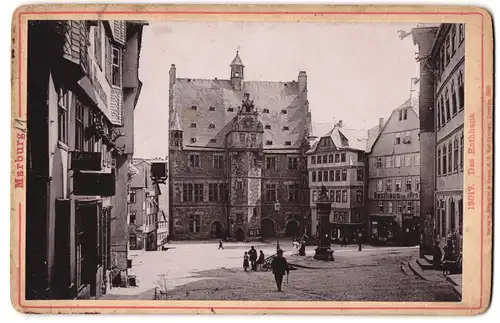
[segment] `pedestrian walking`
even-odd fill
[[[222,249],[223,251],[224,249],[222,240],[219,240],[219,245],[218,250]]]
[[[249,267],[249,257],[247,252],[244,253],[243,267],[245,272],[247,272],[247,270]]]
[[[283,277],[285,274],[285,272],[288,276],[289,272],[289,266],[286,260],[283,256],[283,252],[280,248],[277,252],[277,256],[274,257],[271,264],[276,284],[278,291],[282,291],[282,287]]]
[[[358,234],[358,251],[362,251],[362,234],[360,231]]]
[[[251,248],[248,253],[249,255],[251,265],[251,269],[254,271],[258,270],[257,269],[256,266],[257,256],[257,252],[254,247],[255,246],[251,246]]]
[[[258,267],[262,267],[263,263],[264,265],[265,258],[264,254],[262,250],[260,250],[259,255],[259,257],[257,261],[257,265]]]

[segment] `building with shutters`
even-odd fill
[[[330,217],[330,238],[335,242],[339,242],[345,237],[350,243],[357,238],[357,232],[365,232],[366,214],[365,206],[366,202],[367,175],[366,159],[372,144],[378,132],[378,126],[369,131],[352,129],[345,127],[340,120],[332,130],[322,136],[315,142],[307,153],[308,161],[311,217],[312,227],[311,234],[316,237],[317,231],[318,219],[316,207],[316,203],[320,189],[324,185],[328,192],[332,205]]]
[[[385,123],[381,120],[380,125],[381,129],[371,149],[368,160],[368,185],[367,204],[369,232],[368,237],[372,244],[390,243],[399,244],[418,244],[420,236],[419,226],[420,204],[420,162],[419,119],[416,108],[418,104],[417,100],[410,99],[393,111]]]
[[[106,292],[110,268],[116,267],[113,247],[115,239],[116,225],[120,217],[126,218],[126,208],[122,214],[115,200],[117,193],[127,189],[119,176],[120,160],[133,152],[133,146],[129,145],[133,133],[131,113],[141,86],[133,79],[137,74],[137,65],[142,26],[142,22],[108,21],[52,21],[30,21],[28,28],[28,122],[27,199],[26,246],[26,299],[96,299]]]
[[[274,237],[277,231],[284,235],[295,236],[303,233],[309,221],[309,208],[307,170],[305,153],[309,148],[308,137],[311,133],[310,113],[307,98],[307,74],[303,71],[299,72],[297,80],[283,82],[249,81],[244,78],[245,67],[238,53],[228,68],[230,79],[211,79],[179,78],[174,64],[170,70],[169,112],[170,119],[169,137],[169,232],[173,239],[200,239],[230,237],[240,240]],[[278,211],[274,206],[277,200],[281,205]]]
[[[421,144],[422,161],[421,168],[422,182],[427,185],[422,187],[422,192],[433,192],[432,196],[428,193],[422,196],[422,205],[426,205],[422,248],[422,253],[430,253],[433,241],[437,239],[443,244],[453,235],[456,246],[455,251],[460,252],[462,245],[461,241],[463,220],[464,130],[464,113],[465,99],[464,95],[465,67],[465,24],[441,24],[434,26],[423,26],[412,30],[414,41],[419,46],[420,56],[425,57],[420,66],[423,83],[420,92],[420,111],[424,111],[425,115],[421,119],[421,131],[427,134]]]

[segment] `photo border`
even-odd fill
[[[492,249],[492,144],[493,110],[492,106],[493,48],[492,21],[490,14],[485,10],[477,7],[451,6],[386,6],[264,5],[47,5],[21,6],[13,13],[12,28],[12,129],[11,224],[11,301],[16,310],[27,313],[146,313],[249,314],[401,314],[466,315],[483,313],[489,306],[491,295]],[[352,302],[328,301],[317,302],[307,301],[159,301],[49,300],[24,300],[24,231],[26,188],[17,186],[15,179],[20,175],[26,184],[26,58],[27,20],[74,19],[132,20],[136,18],[151,20],[207,20],[247,21],[313,21],[322,22],[341,17],[367,18],[376,22],[421,22],[428,21],[453,23],[457,21],[466,23],[466,54],[471,50],[473,37],[480,37],[480,49],[478,55],[469,55],[466,59],[466,96],[464,130],[468,138],[465,143],[466,155],[464,178],[464,204],[471,199],[474,211],[464,210],[464,221],[474,221],[470,218],[480,216],[480,220],[464,226],[464,256],[463,295],[461,302]],[[468,256],[477,253],[477,245],[471,246],[468,238],[473,230],[479,230],[479,266],[468,261]],[[474,266],[479,267],[479,285],[475,282],[464,284],[471,279],[470,271]],[[480,72],[480,89],[467,79],[471,72]],[[472,185],[476,185],[473,194],[467,190]],[[318,303],[332,303],[340,305],[315,305]],[[471,124],[473,118],[478,126]]]

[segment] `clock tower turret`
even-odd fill
[[[233,60],[230,65],[231,69],[231,81],[233,88],[234,91],[241,91],[243,86],[244,72],[244,66],[240,57],[239,58],[239,53],[238,50],[235,57]]]

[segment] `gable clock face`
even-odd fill
[[[247,117],[243,119],[243,124],[245,128],[253,128],[255,124],[255,123],[252,117]]]

